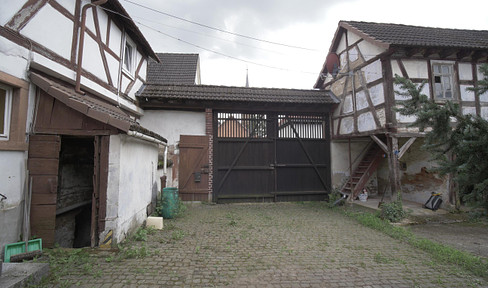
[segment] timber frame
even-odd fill
[[[415,120],[400,115],[393,110],[402,102],[402,96],[395,93],[394,75],[399,75],[409,79],[418,84],[426,82],[424,93],[441,105],[446,99],[434,98],[440,87],[449,87],[449,99],[458,102],[463,113],[469,113],[488,118],[488,96],[466,92],[466,87],[476,87],[480,76],[478,72],[480,64],[488,62],[488,31],[446,29],[366,22],[340,21],[329,51],[336,54],[340,60],[339,71],[335,77],[328,73],[325,62],[314,88],[329,90],[340,99],[340,103],[332,114],[331,127],[332,140],[349,140],[370,138],[379,146],[388,157],[388,166],[392,195],[401,189],[400,160],[411,145],[419,138],[425,137],[423,133],[409,126]],[[446,80],[435,77],[434,65],[446,66],[450,78]],[[455,199],[454,191],[449,184],[449,199]],[[354,173],[350,164],[350,176]]]

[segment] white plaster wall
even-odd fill
[[[158,190],[160,189],[157,169],[158,145],[126,135],[119,134],[110,137],[109,167],[109,180],[107,194],[108,193],[106,230],[101,236],[102,240],[107,231],[113,230],[114,234],[114,240],[116,243],[121,241],[143,223],[147,217],[147,207],[151,202],[155,203]]]
[[[344,117],[346,118],[342,118],[340,130],[340,134],[348,134],[353,132],[354,130],[354,121],[353,117]]]
[[[358,131],[361,132],[371,131],[377,129],[372,112],[365,112],[367,113],[363,113],[358,116]]]
[[[459,63],[458,67],[459,75],[459,79],[462,80],[473,80],[472,66],[471,63]]]
[[[370,88],[369,89],[370,97],[373,104],[375,106],[382,104],[385,102],[384,92],[383,87],[383,83],[380,83],[380,84],[373,86]]]
[[[486,120],[488,120],[488,107],[481,107],[481,117]]]
[[[369,107],[369,103],[368,103],[366,94],[365,90],[362,90],[356,93],[356,110],[360,111],[359,110]]]
[[[339,54],[346,49],[347,46],[346,45],[345,37],[341,37],[340,41],[339,42],[338,46],[336,50],[336,53]]]
[[[356,42],[362,38],[353,32],[349,31],[345,32],[347,33],[349,45],[350,45]]]
[[[168,140],[168,145],[174,145],[179,141],[180,135],[205,135],[205,112],[174,111],[156,110],[147,110],[144,115],[140,120],[141,125],[152,131],[162,135]]]
[[[58,12],[49,5],[45,5],[27,24],[20,32],[23,35],[50,49],[66,59],[70,59],[73,30],[73,22]]]
[[[410,78],[417,78],[428,79],[428,66],[426,61],[422,60],[402,60],[404,66],[406,70],[409,77]]]
[[[370,83],[381,78],[382,78],[382,72],[381,61],[379,60],[377,60],[363,68],[365,78],[367,83]]]
[[[117,55],[121,55],[121,48],[122,36],[122,32],[117,26],[112,24],[111,27],[110,32],[110,36],[108,45],[110,49],[116,53]]]
[[[401,69],[400,71],[400,66],[399,66],[397,61],[395,60],[391,60],[390,63],[391,63],[392,71],[392,75],[394,76],[396,75],[403,76],[402,73]]]
[[[23,0],[24,1],[18,0],[2,0],[2,9],[0,9],[0,25],[3,26],[15,15],[16,11],[20,10],[25,3],[27,1]],[[10,7],[6,10],[5,7]]]
[[[460,89],[461,97],[462,101],[475,101],[475,93],[472,91],[468,91],[467,88],[473,88],[473,86],[469,85],[460,85]]]
[[[348,94],[350,95],[346,95],[344,99],[343,109],[342,113],[346,114],[349,113],[353,112],[353,106],[352,95]]]
[[[82,64],[83,68],[92,73],[100,79],[104,81],[104,82],[108,82],[106,75],[104,66],[102,60],[98,44],[94,39],[87,34],[84,39],[84,47],[83,52],[84,50],[83,62]],[[115,67],[110,67],[111,72],[116,71]],[[118,69],[118,62],[116,66]]]
[[[19,241],[22,229],[24,200],[25,166],[25,152],[9,151],[0,151],[0,184],[1,182],[0,193],[6,196],[8,198],[0,202],[0,251],[1,253],[0,258],[3,258],[3,250],[5,245]]]
[[[27,79],[26,71],[27,65],[28,67],[29,52],[28,50],[2,37],[0,37],[0,71],[4,72],[21,79]]]
[[[463,115],[466,115],[470,114],[474,116],[476,115],[476,108],[474,107],[462,107],[462,111]]]
[[[372,44],[366,41],[361,41],[358,45],[359,48],[363,57],[364,57],[365,61],[367,61],[380,54],[386,51],[385,49]]]

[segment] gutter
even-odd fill
[[[167,173],[167,163],[168,151],[168,147],[167,143],[150,136],[146,135],[142,133],[131,130],[127,132],[128,135],[139,139],[153,143],[164,146],[165,148],[164,155],[163,174],[166,175]]]
[[[81,81],[82,63],[84,43],[84,38],[86,27],[86,12],[88,8],[92,7],[96,7],[96,6],[105,4],[109,0],[99,0],[92,3],[87,4],[82,8],[81,21],[80,34],[79,38],[78,53],[76,76],[76,80],[75,91],[80,94],[84,95],[85,94],[81,89]]]

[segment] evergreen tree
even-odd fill
[[[395,75],[395,83],[400,85],[401,90],[395,92],[407,98],[395,110],[404,116],[416,116],[416,120],[410,126],[419,128],[421,132],[426,132],[423,148],[432,153],[433,159],[438,165],[434,170],[442,176],[450,173],[458,188],[460,199],[465,202],[482,206],[488,210],[488,121],[476,115],[463,115],[458,104],[448,100],[442,105],[437,103],[421,92],[425,82],[417,86],[408,79]],[[488,92],[488,63],[481,66],[480,71],[485,77],[477,83],[477,87],[469,89],[478,95]],[[456,207],[460,207],[457,200]]]

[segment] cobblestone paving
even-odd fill
[[[378,232],[362,226],[352,220],[317,203],[279,203],[273,204],[200,205],[189,206],[185,217],[174,220],[165,220],[165,229],[149,236],[147,241],[133,242],[133,251],[142,251],[148,256],[141,258],[116,260],[116,252],[101,252],[95,255],[99,277],[91,277],[72,275],[64,279],[83,287],[376,287],[488,287],[487,282],[474,276],[454,265],[443,265],[435,263],[427,254]]]

